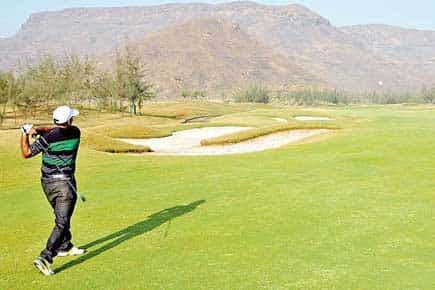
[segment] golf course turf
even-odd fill
[[[53,225],[53,215],[39,183],[41,157],[25,160],[19,155],[19,130],[0,130],[0,289],[433,289],[435,285],[435,108],[428,106],[409,106],[325,107],[321,114],[300,109],[250,105],[226,107],[193,103],[183,105],[184,114],[177,112],[177,104],[165,107],[171,113],[147,109],[150,116],[116,119],[92,121],[92,113],[75,119],[84,134],[101,134],[105,136],[102,141],[94,135],[83,139],[79,152],[77,170],[78,189],[87,195],[87,203],[78,202],[72,222],[73,242],[88,249],[88,253],[79,257],[56,258],[53,265],[56,275],[46,278],[33,269],[32,262],[43,248]],[[163,135],[182,128],[217,125],[256,126],[261,131],[274,126],[291,126],[295,123],[280,125],[272,118],[285,118],[289,120],[295,115],[330,116],[334,121],[306,125],[337,129],[333,133],[265,152],[222,156],[180,157],[139,154],[111,154],[98,149],[96,143],[111,139],[111,125],[143,124],[150,132]],[[180,125],[182,120],[199,114],[220,115],[210,122]],[[115,143],[102,148],[111,149],[121,144]],[[111,152],[137,152],[128,150]],[[201,108],[196,114],[195,105]]]

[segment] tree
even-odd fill
[[[59,84],[58,79],[59,79],[58,75],[59,71],[57,66],[52,57],[46,57],[39,65],[37,72],[37,77],[36,81],[38,82],[38,87],[41,98],[45,100],[47,108],[50,103],[55,97],[58,93],[59,89],[58,86]]]
[[[191,96],[191,92],[187,90],[183,90],[181,93],[181,97],[182,95],[183,99],[186,99],[190,97]]]
[[[111,110],[117,109],[113,105],[113,88],[114,84],[113,77],[107,72],[100,72],[102,73],[97,73],[91,87],[92,94],[95,98],[97,102],[97,106],[101,109],[109,108]]]
[[[430,96],[428,98],[427,97],[425,101],[429,103],[435,103],[435,87],[432,87],[430,92]]]
[[[2,126],[6,113],[6,107],[9,100],[7,95],[8,87],[7,75],[5,73],[1,72],[0,73],[0,107],[1,105],[0,112],[0,126]]]
[[[137,115],[137,107],[138,105],[140,110],[144,100],[154,97],[154,95],[151,90],[152,86],[144,81],[145,76],[144,71],[144,65],[140,57],[134,54],[133,50],[131,48],[127,48],[125,54],[123,55],[118,51],[116,55],[116,60],[114,84],[116,96],[119,98],[120,104],[120,110],[122,110],[122,100],[126,98],[129,102],[131,115]]]
[[[205,91],[195,91],[192,96],[194,100],[195,99],[204,99],[206,98],[206,94]]]
[[[14,74],[10,72],[6,73],[0,72],[0,126],[2,126],[6,113],[8,104],[14,104],[16,99],[17,99],[21,92],[21,89],[19,83]]]
[[[41,100],[39,91],[41,90],[40,86],[36,79],[36,69],[30,67],[25,74],[20,75],[19,80],[21,91],[20,93],[14,101],[14,107],[20,108],[24,110],[25,117],[27,117],[27,114],[30,108],[34,108]]]
[[[424,84],[420,92],[420,96],[423,102],[428,103],[435,103],[435,87],[433,87],[430,89],[428,89]]]
[[[97,71],[95,65],[86,58],[83,62],[77,57],[73,56],[64,58],[62,64],[59,68],[60,72],[60,76],[58,80],[61,88],[59,94],[64,101],[67,101],[77,103],[81,101],[88,101],[89,103],[95,98],[94,93],[94,87],[97,81]]]

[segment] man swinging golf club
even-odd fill
[[[55,219],[55,225],[48,239],[45,249],[41,252],[39,257],[33,262],[35,267],[44,275],[53,275],[54,273],[51,267],[54,257],[61,256],[79,255],[85,253],[85,250],[76,247],[71,243],[70,221],[73,213],[77,198],[76,183],[74,176],[76,159],[80,140],[80,130],[76,126],[72,126],[73,117],[79,115],[78,111],[67,106],[60,106],[53,113],[53,118],[55,126],[52,128],[35,128],[30,124],[24,124],[21,128],[22,133],[21,140],[21,151],[24,158],[30,158],[42,152],[41,183],[44,192],[48,200],[54,211]],[[29,135],[35,136],[40,135],[31,145],[29,142]],[[80,198],[84,201],[84,197]]]

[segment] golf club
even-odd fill
[[[78,192],[74,186],[70,181],[71,180],[66,179],[66,181],[68,184],[80,199],[83,202],[87,201],[86,200],[86,198],[84,194],[83,193],[81,194]],[[36,138],[34,139],[41,138],[47,145],[48,143],[42,135],[36,135],[32,137]],[[57,165],[55,165],[58,171],[65,175],[62,169]],[[41,144],[41,146],[45,154],[48,154],[48,150]],[[58,157],[60,160],[64,162],[64,161],[62,158]]]

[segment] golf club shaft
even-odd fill
[[[74,185],[71,183],[69,179],[66,179],[66,181],[67,183],[79,198],[83,203],[84,201],[85,203],[86,199],[84,195],[79,193],[76,189]],[[66,176],[61,168],[56,164],[56,168],[61,174]],[[41,144],[41,148],[42,147],[45,154],[48,154],[48,150]],[[42,138],[47,145],[48,143],[42,135],[39,135],[39,137]],[[64,161],[62,158],[58,157],[60,160],[64,162]]]
[[[85,203],[86,199],[84,195],[79,193],[75,188],[74,185],[69,181],[71,180],[66,179],[66,181],[68,184],[80,199],[80,201],[81,199],[83,203],[84,201]],[[64,173],[61,170],[62,174]]]

